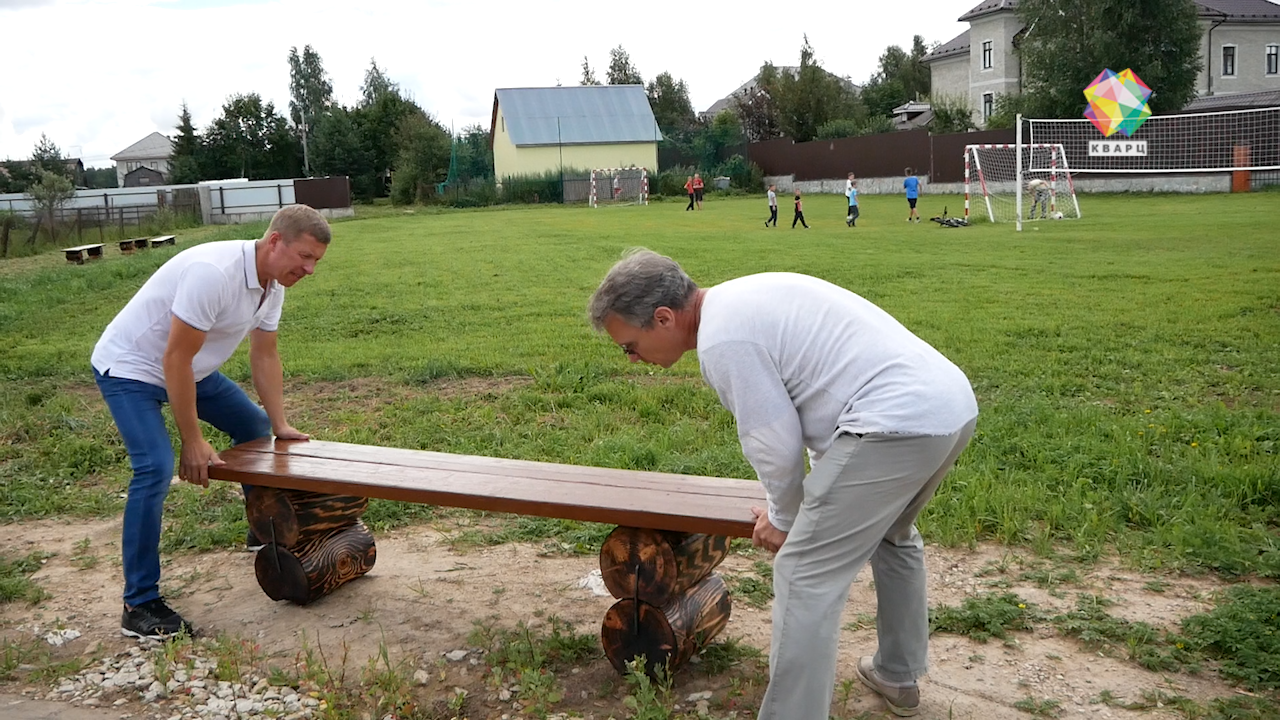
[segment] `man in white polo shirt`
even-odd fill
[[[688,351],[696,349],[703,376],[735,418],[741,447],[767,492],[768,509],[755,508],[754,545],[776,552],[770,678],[759,716],[763,720],[827,720],[834,686],[841,612],[856,574],[869,560],[876,580],[878,649],[874,657],[862,657],[856,669],[860,679],[883,697],[895,714],[907,716],[919,713],[917,678],[927,670],[928,621],[923,543],[913,523],[972,436],[977,414],[976,400],[963,371],[881,309],[852,292],[814,277],[789,273],[765,273],[730,280],[701,290],[671,258],[637,249],[615,264],[589,301],[589,318],[596,330],[607,332],[629,358],[669,368]],[[813,465],[806,476],[804,457],[807,448]]]
[[[278,210],[261,240],[209,242],[179,253],[158,269],[107,327],[91,354],[94,377],[125,443],[133,471],[123,520],[122,555],[125,580],[122,634],[134,637],[158,638],[194,628],[166,604],[159,592],[159,543],[163,505],[173,475],[174,455],[160,407],[168,402],[181,437],[180,479],[208,487],[208,466],[222,464],[213,448],[204,438],[199,419],[225,432],[236,444],[274,434],[281,439],[307,439],[286,421],[283,406],[283,377],[276,336],[285,290],[312,273],[330,243],[330,229],[324,218],[310,206],[292,205]],[[254,404],[238,385],[217,371],[249,334],[252,378],[263,407]]]

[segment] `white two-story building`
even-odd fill
[[[1226,95],[1234,95],[1232,106],[1254,105],[1245,95],[1257,95],[1260,104],[1280,90],[1280,4],[1266,0],[1196,0],[1203,33],[1201,56],[1204,62],[1196,90],[1201,99]],[[933,51],[923,60],[931,69],[932,97],[963,98],[972,110],[974,122],[982,128],[994,110],[996,96],[1022,92],[1022,69],[1016,46],[1024,26],[1015,11],[1017,0],[985,0],[957,19],[969,28]],[[1222,103],[1193,103],[1191,109],[1197,104],[1218,105]]]

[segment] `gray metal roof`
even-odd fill
[[[1211,17],[1225,15],[1229,21],[1238,22],[1249,22],[1280,23],[1280,5],[1264,0],[1197,0],[1201,17]]]
[[[939,46],[923,58],[922,62],[927,63],[945,58],[963,54],[967,55],[970,49],[970,45],[969,30],[965,30],[960,35],[945,43]]]
[[[1280,90],[1267,91],[1251,93],[1225,94],[1201,97],[1195,98],[1179,112],[1186,113],[1280,107]]]
[[[957,21],[968,21],[993,13],[1006,10],[1013,10],[1016,6],[1016,0],[985,0],[961,16]]]
[[[1280,5],[1268,0],[1195,0],[1199,15],[1206,18],[1224,16],[1231,22],[1261,22],[1265,23],[1280,22]],[[1017,6],[1017,0],[984,0],[960,17],[958,21],[968,21],[997,12],[1014,10]]]
[[[604,144],[655,142],[662,140],[644,88],[640,85],[604,85],[563,87],[498,89],[495,93],[494,123],[500,106],[506,125],[506,130],[516,146]]]
[[[147,136],[111,157],[112,161],[155,159],[165,159],[171,156],[173,143],[168,137],[158,132],[153,132]]]

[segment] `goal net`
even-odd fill
[[[1070,167],[1063,144],[1031,143],[1019,146],[1015,144],[992,144],[968,145],[965,149],[965,218],[970,218],[972,204],[978,217],[984,216],[991,222],[1018,222],[1020,206],[1026,219],[1043,218],[1079,218],[1081,214]],[[1017,176],[1021,169],[1021,183]]]
[[[1091,182],[1098,176],[1127,177],[1132,188],[1135,175],[1147,175],[1168,187],[1174,175],[1201,174],[1216,179],[1217,185],[1208,184],[1201,190],[1230,189],[1228,183],[1236,179],[1231,173],[1264,173],[1280,171],[1280,106],[1245,110],[1150,116],[1128,137],[1118,133],[1106,138],[1088,119],[1024,119],[1023,143],[1057,144],[1064,146],[1074,175],[1087,177]]]
[[[591,171],[589,203],[591,207],[598,207],[602,204],[613,205],[621,205],[648,204],[649,193],[647,168],[615,168],[595,169]]]

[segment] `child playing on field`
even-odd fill
[[[846,195],[848,199],[848,211],[846,219],[846,225],[850,227],[856,226],[856,221],[859,216],[859,210],[858,206],[856,180],[853,173],[849,173],[846,188]]]
[[[793,230],[797,222],[801,223],[805,229],[809,229],[809,227],[805,221],[802,208],[801,192],[799,190],[795,190],[794,199],[794,205],[795,213],[791,227]]]
[[[776,191],[776,185],[769,185],[767,196],[770,212],[770,218],[765,221],[765,226],[769,227],[772,222],[772,227],[776,227],[777,223],[778,205]]]

